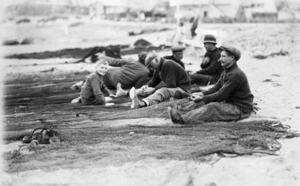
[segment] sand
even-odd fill
[[[280,140],[282,147],[277,156],[272,156],[257,154],[250,156],[220,158],[216,155],[209,155],[206,162],[187,161],[147,158],[134,162],[129,162],[121,165],[93,166],[86,167],[83,163],[82,168],[75,169],[60,168],[60,166],[52,167],[47,171],[38,170],[9,173],[1,172],[2,185],[125,185],[185,185],[190,186],[194,185],[217,186],[223,185],[266,186],[300,185],[300,151],[299,147],[300,138]],[[221,30],[230,33],[225,41],[241,49],[242,57],[238,63],[248,76],[251,88],[260,109],[257,114],[249,119],[276,119],[289,126],[294,130],[299,131],[300,111],[299,87],[300,69],[299,43],[300,39],[300,24],[202,24],[202,28]],[[89,64],[66,65],[62,63],[69,59],[31,60],[6,60],[1,65],[5,70],[5,75],[12,78],[15,73],[32,73],[50,68],[54,66],[59,70],[66,70],[87,69],[91,68]],[[24,51],[29,52],[40,50],[58,49],[73,46],[93,46],[93,39],[98,36],[100,41],[100,35],[81,35],[77,29],[70,30],[69,38],[63,38],[61,34],[55,33],[53,43],[58,42],[58,45],[48,44],[42,42],[29,46],[6,47],[5,53],[12,53],[16,51],[20,53]],[[163,42],[168,42],[172,31],[162,33],[148,34],[143,37],[154,43]],[[193,55],[193,49],[189,48],[184,57],[184,61],[193,63],[186,68],[193,70],[198,68],[200,59]],[[107,36],[101,43],[129,42],[139,37],[128,38],[123,32],[131,29],[118,27],[122,32],[120,36],[121,40]],[[2,151],[11,151],[19,144],[2,145]],[[282,56],[278,55],[270,56],[267,55],[281,50],[288,51],[288,55]],[[269,57],[265,59],[257,59],[253,56],[259,54]],[[6,25],[6,29],[16,29],[16,26]],[[88,28],[96,28],[92,23],[88,23]],[[21,28],[34,28],[34,25],[28,25]],[[43,64],[31,68],[30,64]],[[39,35],[39,37],[50,37],[50,35]],[[81,42],[88,38],[91,42]],[[15,36],[10,31],[10,37]],[[30,162],[34,164],[39,162]]]

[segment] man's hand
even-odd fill
[[[210,61],[210,58],[208,57],[204,57],[203,61],[202,62],[203,65],[207,65]]]
[[[193,93],[190,98],[192,101],[196,102],[200,102],[202,100],[203,96],[204,96],[202,92],[196,92],[198,93]]]
[[[102,58],[106,56],[106,52],[104,51],[102,52],[98,52],[94,55],[96,55],[98,59]]]
[[[109,97],[112,98],[116,98],[117,96],[113,94],[110,94]]]
[[[140,89],[143,91],[145,91],[148,87],[148,85],[143,85]]]
[[[110,102],[114,99],[111,97],[105,97],[105,101],[108,102]]]

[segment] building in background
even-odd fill
[[[243,9],[245,13],[246,19],[249,22],[274,22],[278,20],[278,13],[276,7],[275,1],[273,0],[264,1],[262,0],[253,0],[248,2],[246,1],[244,2]]]
[[[151,19],[157,18],[158,20],[164,18],[173,18],[173,13],[170,8],[168,0],[152,0],[148,1],[134,0],[109,0],[111,1],[103,0],[95,0],[94,4],[90,7],[95,10],[91,11],[96,15],[108,19],[120,20],[121,19],[138,19],[144,21]]]
[[[189,18],[188,19],[197,17],[200,21],[205,22],[221,22],[233,20],[238,20],[243,19],[245,18],[242,10],[241,1],[235,0],[170,0],[170,3],[171,7],[175,7],[176,11],[175,12],[175,16],[176,20],[183,19]]]
[[[224,23],[237,22],[274,22],[282,20],[299,20],[299,15],[300,10],[299,6],[300,2],[293,0],[170,0],[170,6],[174,8],[175,10],[174,16],[178,22],[189,19],[193,17],[197,17],[201,22],[220,22]],[[281,5],[283,8],[279,8]]]
[[[182,20],[187,21],[192,19],[210,23],[217,22],[223,23],[240,22],[265,22],[288,21],[299,21],[300,14],[299,1],[295,0],[147,0],[87,0],[11,0],[9,1],[4,1],[1,6],[6,5],[5,14],[14,16],[18,15],[25,16],[88,16],[92,18],[111,19],[119,21],[123,19],[129,21],[133,20],[146,21],[161,21],[172,22],[176,20],[178,24]]]
[[[5,14],[9,16],[51,16],[72,15],[88,15],[88,7],[85,6],[78,3],[78,1],[70,0],[14,0],[6,7]]]

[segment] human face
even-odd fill
[[[160,59],[158,57],[154,58],[149,64],[149,67],[148,67],[151,71],[151,69],[154,70],[159,70],[159,63]]]
[[[205,46],[206,51],[210,51],[214,50],[215,46],[213,43],[204,43],[204,48]]]
[[[96,69],[97,73],[103,76],[104,75],[105,75],[108,69],[108,64],[106,63],[102,63],[96,67]]]
[[[219,62],[220,62],[222,67],[225,68],[225,69],[230,67],[235,63],[234,56],[230,55],[227,55],[229,54],[225,51],[222,51],[220,55],[220,57]]]
[[[178,51],[173,53],[173,57],[178,60],[181,60],[183,57],[183,51]]]

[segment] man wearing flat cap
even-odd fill
[[[190,75],[191,81],[192,84],[196,84],[200,86],[202,86],[210,84],[215,84],[223,71],[223,69],[218,61],[220,57],[220,52],[216,45],[217,44],[215,36],[211,35],[205,35],[203,43],[206,50],[206,52],[203,60],[200,66],[202,70],[200,70],[195,73]]]
[[[181,61],[183,57],[183,52],[185,49],[185,47],[180,45],[176,45],[171,47],[172,55],[170,56],[166,56],[163,58],[175,61],[177,63],[184,68],[185,68],[185,66],[183,62]]]
[[[150,106],[168,100],[172,97],[178,99],[184,98],[189,96],[191,92],[191,88],[190,79],[187,73],[184,68],[172,60],[168,60],[157,55],[153,53],[151,53],[146,56],[145,65],[150,69],[152,69],[159,73],[159,76],[157,76],[150,81],[146,87],[142,87],[148,96],[144,99],[140,100],[137,96],[137,92],[134,87],[130,90],[129,94],[131,99],[132,99],[132,103],[131,108],[136,108]]]
[[[205,122],[222,121],[230,121],[243,119],[249,117],[253,110],[253,96],[251,92],[247,78],[244,72],[238,67],[237,62],[240,58],[241,54],[239,50],[233,47],[227,46],[221,46],[221,55],[220,60],[221,66],[225,69],[218,81],[213,87],[206,91],[192,94],[191,99],[191,104],[187,104],[188,108],[183,105],[176,105],[167,109],[173,123],[184,124],[200,124]]]
[[[185,49],[185,47],[180,45],[175,45],[171,47],[172,55],[168,56],[164,56],[163,58],[169,60],[171,60],[177,63],[185,69],[185,65],[184,64],[181,60],[183,57],[183,52]],[[150,71],[150,75],[152,72],[153,76],[152,74],[152,79],[159,79],[159,72],[155,71]],[[145,94],[140,94],[143,95]]]

